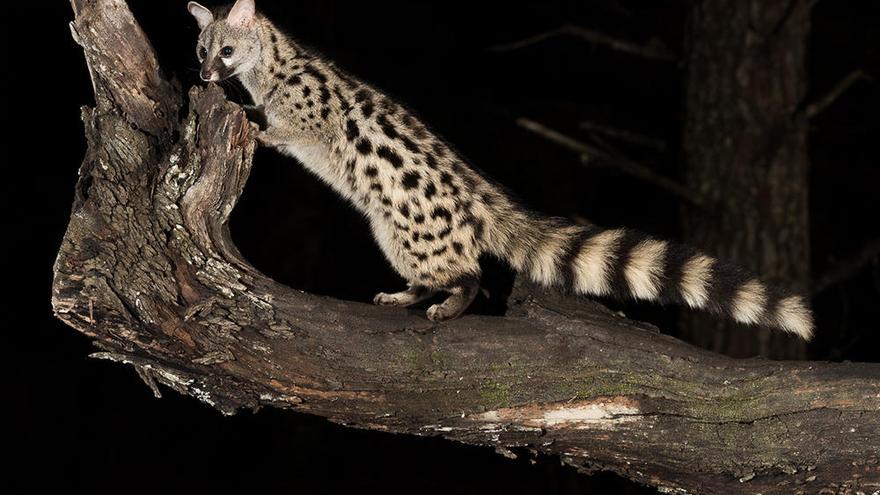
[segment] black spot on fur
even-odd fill
[[[432,197],[436,194],[436,187],[433,182],[429,182],[427,186],[426,186],[424,190],[424,194],[426,199],[430,199]]]
[[[340,106],[343,111],[346,112],[352,107],[347,100],[342,94],[338,85],[335,85],[333,91],[335,95],[340,102]]]
[[[351,119],[348,119],[346,125],[346,137],[348,141],[353,141],[359,136],[360,132],[358,127],[355,121]]]
[[[434,250],[431,254],[434,256],[438,256],[442,254],[447,250],[447,246],[442,246],[439,248]]]
[[[367,177],[376,177],[378,174],[378,170],[376,167],[372,166],[367,166],[364,172]]]
[[[286,81],[288,85],[294,86],[298,85],[302,82],[301,77],[297,74],[292,74]]]
[[[342,80],[345,85],[350,89],[354,88],[355,84],[353,80],[348,76],[339,70],[334,67],[332,70],[340,80]]]
[[[465,226],[470,225],[472,228],[474,239],[478,240],[482,239],[484,228],[485,223],[483,219],[475,216],[471,214],[467,214],[463,219],[461,223],[461,227]]]
[[[470,290],[478,290],[479,284],[479,275],[471,273],[462,273],[445,284],[444,288],[448,290],[463,287],[470,288]],[[447,261],[451,264],[455,264],[454,258]]]
[[[426,163],[430,168],[435,169],[437,168],[437,161],[436,157],[432,154],[430,153],[426,153],[425,156]]]
[[[302,96],[306,98],[311,94],[312,90],[310,86],[304,86],[302,90]]]
[[[385,108],[386,113],[391,116],[395,115],[395,114],[398,109],[398,107],[394,101],[387,97],[383,97],[381,101],[383,109]]]
[[[371,99],[371,95],[369,91],[367,89],[363,88],[358,90],[355,94],[355,101],[358,103],[369,100]]]
[[[386,196],[384,196],[380,198],[380,202],[384,205],[387,206],[391,206],[392,204],[391,200]]]
[[[441,175],[440,180],[442,184],[447,185],[452,185],[453,183],[453,179],[452,175],[445,171],[441,173]]]
[[[388,121],[387,116],[381,113],[377,118],[376,122],[377,122],[382,130],[389,138],[394,139],[398,137],[396,129],[392,123]]]
[[[419,214],[414,215],[413,219],[415,223],[420,224],[424,223],[425,217],[423,214],[419,213]]]
[[[412,126],[412,131],[415,138],[422,140],[426,139],[429,135],[426,128],[420,124],[416,123],[416,124]]]
[[[438,233],[438,238],[442,240],[449,236],[451,234],[452,230],[451,226],[447,226],[442,230]]]
[[[372,102],[373,101],[367,101],[362,105],[361,110],[362,114],[364,118],[368,118],[373,114],[374,110],[374,106]]]
[[[416,256],[419,261],[425,261],[428,259],[428,255],[424,253],[416,252],[412,253]]]
[[[305,68],[305,72],[313,77],[323,84],[327,82],[327,76],[321,72],[316,68],[312,66],[308,65]]]
[[[408,171],[402,176],[401,183],[406,190],[412,189],[418,187],[419,182],[420,178],[420,173],[413,171]]]
[[[406,218],[409,218],[410,213],[408,205],[404,204],[402,204],[399,208],[399,210],[402,216]]]
[[[412,239],[415,243],[416,242],[418,241],[420,237],[420,233],[417,231],[413,231],[412,235]]]
[[[323,107],[320,114],[322,119],[326,121],[328,117],[330,112],[330,108],[325,106],[326,107]]]
[[[468,170],[462,170],[461,176],[464,183],[467,189],[472,190],[477,188],[478,183],[476,175],[472,173]]]
[[[405,135],[400,135],[399,138],[402,143],[406,149],[412,153],[417,154],[420,150],[417,144]]]
[[[366,138],[362,138],[357,142],[356,147],[357,151],[362,155],[369,155],[372,151],[372,144]]]
[[[356,161],[353,159],[351,159],[347,161],[346,166],[347,171],[350,173],[354,172]]]
[[[435,238],[436,237],[432,234],[430,233],[426,233],[423,235],[423,239],[427,241],[433,241]]]
[[[329,101],[331,97],[331,93],[327,87],[322,85],[319,89],[320,95],[320,99],[321,103],[326,105]]]
[[[403,160],[401,156],[387,146],[382,145],[377,148],[376,152],[377,156],[386,160],[391,163],[394,168],[401,168],[403,165]]]
[[[371,182],[370,186],[370,190],[376,191],[380,193],[384,190],[381,184],[376,182]]]
[[[453,241],[452,244],[453,248],[456,253],[456,254],[461,255],[463,251],[463,245],[457,241]]]
[[[452,219],[452,215],[446,208],[438,206],[432,211],[431,216],[433,219],[440,218],[444,218],[449,223]]]

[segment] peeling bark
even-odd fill
[[[96,90],[96,108],[82,110],[88,149],[82,165],[69,226],[56,261],[52,303],[57,317],[95,340],[98,357],[131,364],[157,396],[161,385],[198,398],[228,415],[241,408],[278,407],[303,411],[356,427],[419,435],[436,435],[471,444],[493,446],[506,454],[548,453],[585,472],[611,470],[636,481],[678,493],[715,493],[870,492],[880,487],[880,365],[735,360],[700,350],[657,332],[652,326],[624,319],[593,302],[542,293],[527,285],[517,285],[506,317],[469,316],[435,325],[415,312],[319,297],[280,285],[250,266],[231,243],[227,223],[250,172],[256,131],[239,107],[226,101],[220,88],[191,89],[186,108],[179,90],[161,75],[151,47],[122,0],[74,0],[73,34],[84,49]]]

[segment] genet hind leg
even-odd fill
[[[430,306],[427,312],[428,319],[435,322],[439,322],[449,320],[460,316],[471,304],[479,291],[479,278],[475,277],[470,277],[463,280],[456,285],[448,289],[450,295],[446,300],[441,303]]]
[[[432,297],[437,292],[424,286],[415,284],[411,284],[407,290],[390,294],[384,293],[380,293],[375,296],[373,302],[378,305],[405,307],[412,305]]]

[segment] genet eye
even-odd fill
[[[207,50],[204,46],[200,46],[198,50],[199,58],[201,59],[205,59],[207,56]]]
[[[221,56],[226,58],[230,57],[233,53],[234,49],[230,46],[226,46],[221,49]]]

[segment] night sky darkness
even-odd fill
[[[52,318],[50,304],[51,268],[66,226],[78,170],[85,148],[78,107],[93,104],[91,86],[80,48],[70,39],[67,23],[73,17],[67,2],[37,2],[6,22],[26,26],[37,41],[5,80],[22,87],[4,92],[12,104],[6,119],[19,119],[5,145],[16,153],[3,167],[14,174],[4,182],[7,222],[7,287],[14,287],[4,305],[6,339],[6,437],[14,437],[16,463],[41,466],[42,475],[26,479],[29,488],[53,482],[92,493],[215,490],[271,490],[276,493],[655,493],[609,475],[581,476],[550,458],[508,460],[484,448],[467,447],[438,439],[405,437],[343,428],[312,416],[269,409],[226,418],[199,402],[165,389],[163,400],[155,400],[131,368],[85,358],[94,349],[86,338]],[[586,218],[605,226],[628,226],[669,239],[679,237],[678,200],[610,168],[582,165],[577,156],[515,126],[514,118],[525,116],[577,137],[586,136],[577,126],[585,119],[663,139],[667,151],[626,149],[628,153],[670,178],[678,178],[683,107],[682,68],[673,63],[642,60],[567,37],[557,37],[518,51],[498,53],[488,47],[521,39],[571,23],[643,43],[655,36],[677,53],[681,51],[686,9],[685,0],[608,0],[497,2],[411,0],[400,5],[309,0],[263,2],[257,5],[292,35],[408,105],[478,167],[514,192],[526,205],[548,214]],[[810,98],[818,97],[852,69],[865,68],[875,80],[859,82],[813,122],[810,134],[812,269],[819,276],[880,237],[879,73],[870,71],[880,63],[880,17],[872,0],[824,0],[815,7],[809,51]],[[403,281],[388,267],[361,216],[291,159],[259,149],[251,178],[230,223],[234,239],[247,259],[276,280],[305,291],[368,302],[376,292],[403,288]],[[814,301],[820,329],[809,349],[811,359],[880,361],[880,264],[876,260]],[[196,28],[182,1],[131,0],[132,9],[157,50],[162,66],[186,87],[197,83]],[[472,312],[501,313],[513,274],[501,265],[488,263],[485,284],[492,296],[478,300]],[[609,303],[635,318],[647,319],[674,335],[678,308]],[[242,102],[243,91],[230,84],[229,98]],[[6,46],[18,52],[24,42]]]

